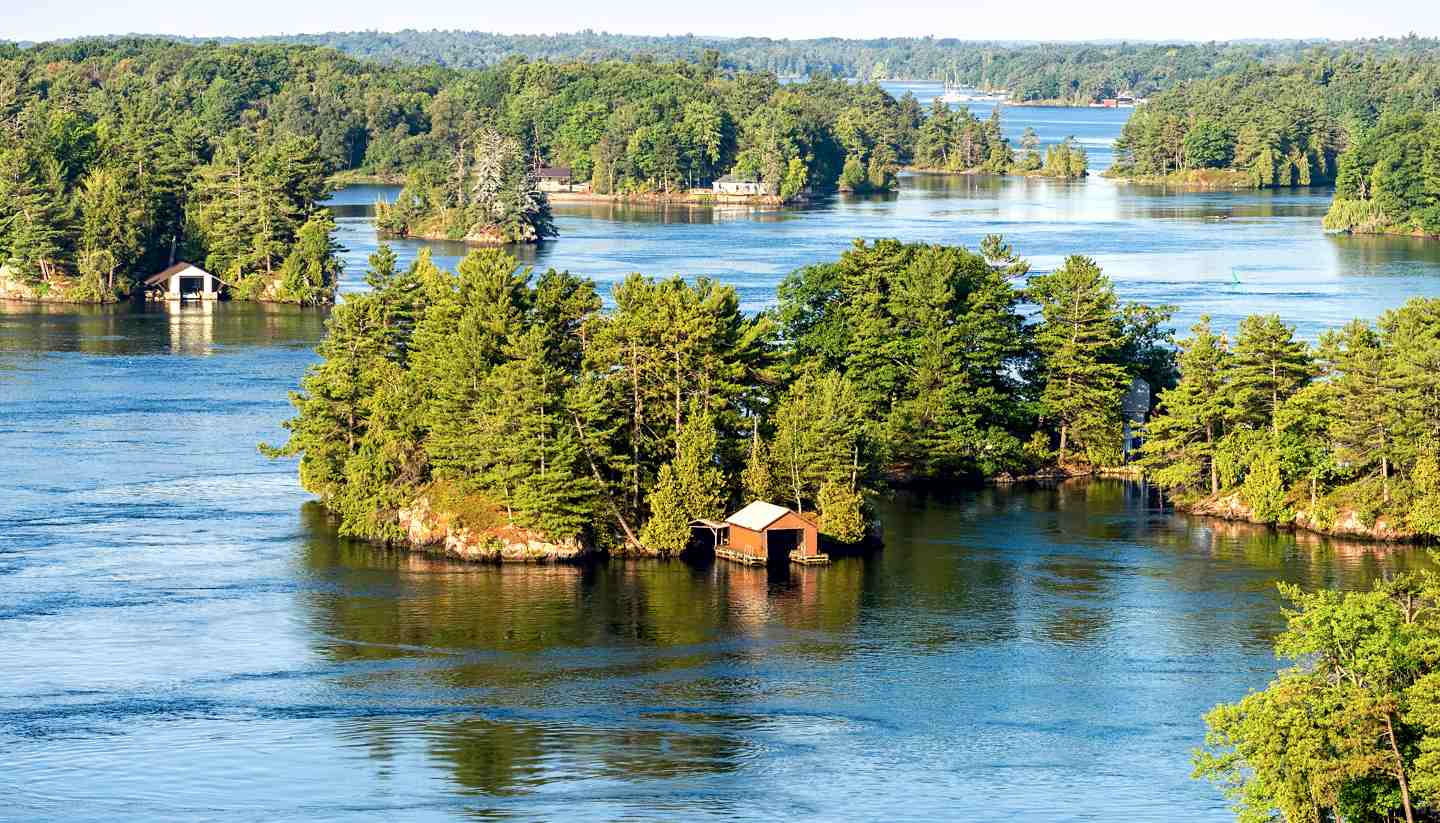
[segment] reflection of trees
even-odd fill
[[[1395,270],[1396,264],[1402,264],[1406,270],[1431,272],[1440,264],[1440,245],[1430,239],[1400,236],[1362,235],[1328,235],[1328,240],[1335,251],[1339,262],[1339,270],[1353,276],[1382,274]]]
[[[164,303],[128,302],[102,306],[0,302],[0,350],[76,352],[99,355],[137,355],[162,353],[205,354],[214,346],[276,345],[290,340],[309,348],[322,336],[325,312],[321,309],[230,301],[217,304],[173,306]]]
[[[339,664],[355,664],[344,684],[381,700],[392,694],[461,712],[455,721],[419,719],[411,729],[423,734],[432,757],[447,763],[459,784],[487,796],[523,793],[561,772],[569,779],[589,777],[616,780],[663,779],[730,771],[748,757],[752,744],[710,711],[631,716],[625,710],[636,705],[711,707],[755,697],[753,677],[735,669],[735,650],[723,644],[747,625],[743,611],[759,599],[767,602],[766,619],[796,629],[842,629],[856,620],[863,565],[858,559],[847,569],[796,569],[793,573],[645,560],[617,560],[590,566],[461,564],[338,538],[322,508],[312,503],[301,511],[307,535],[301,563],[317,585],[304,596],[319,654]],[[391,757],[393,729],[368,724],[350,729],[378,759]],[[756,655],[830,654],[797,642],[778,647],[758,646]],[[585,715],[583,722],[567,720],[576,711]]]

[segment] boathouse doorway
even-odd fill
[[[772,564],[783,564],[789,562],[791,552],[805,547],[805,530],[798,528],[772,528],[765,531],[765,536],[768,562]]]
[[[181,299],[199,299],[207,290],[206,276],[181,276],[179,279],[179,291]]]

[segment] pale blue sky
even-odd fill
[[[570,32],[587,28],[633,34],[762,35],[776,37],[932,35],[968,39],[1076,40],[1081,39],[1204,39],[1396,36],[1407,34],[1440,35],[1440,2],[1429,0],[1379,0],[1375,2],[1320,0],[1212,0],[1200,3],[1175,3],[1162,0],[1106,0],[1084,3],[1073,0],[899,0],[885,4],[854,5],[808,0],[730,0],[698,3],[655,0],[548,0],[542,3],[495,2],[491,0],[426,0],[417,4],[393,0],[242,0],[230,2],[183,0],[0,0],[0,39],[34,40],[130,32],[210,36],[307,33],[325,31],[423,29],[435,28],[534,33]]]

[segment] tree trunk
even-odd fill
[[[1382,464],[1382,495],[1384,502],[1390,503],[1389,482],[1389,467],[1388,456],[1382,456],[1381,462]]]
[[[628,542],[632,544],[638,545],[639,541],[614,500],[608,492],[607,487],[594,461],[593,455],[590,451],[583,427],[577,414],[572,411],[571,415],[579,437],[581,446],[584,450],[593,475],[597,483],[605,494],[605,499],[615,518],[625,534]]]
[[[1212,496],[1217,495],[1219,491],[1218,478],[1218,470],[1213,451],[1213,423],[1206,423],[1206,440],[1207,446],[1212,446],[1211,452],[1207,457],[1209,470],[1210,488]]]
[[[1397,744],[1391,713],[1387,711],[1385,715],[1385,721],[1388,739],[1396,764],[1396,774],[1398,779],[1405,816],[1407,823],[1414,823],[1414,816],[1411,804],[1407,778],[1404,763]]]
[[[639,444],[641,427],[642,409],[639,387],[638,370],[638,355],[635,346],[632,342],[631,349],[632,394],[633,409],[632,430],[632,505],[635,510],[639,510],[640,501],[639,478]]]
[[[1068,424],[1061,423],[1060,431],[1060,435],[1057,465],[1063,468],[1065,461],[1068,437]]]

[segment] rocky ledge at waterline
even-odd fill
[[[1297,510],[1288,522],[1272,522],[1258,516],[1254,508],[1246,503],[1238,491],[1218,495],[1173,501],[1177,511],[1189,514],[1311,532],[1325,536],[1351,538],[1380,543],[1411,543],[1418,544],[1434,542],[1430,537],[1406,526],[1393,517],[1381,514],[1367,524],[1360,512],[1350,509],[1341,510],[1323,518],[1316,516],[1306,509]]]
[[[414,550],[472,562],[509,562],[538,563],[579,561],[595,555],[593,548],[576,538],[553,539],[536,531],[510,526],[498,528],[478,529],[461,525],[453,514],[433,509],[429,498],[421,496],[410,507],[400,509],[396,516],[410,548]]]

